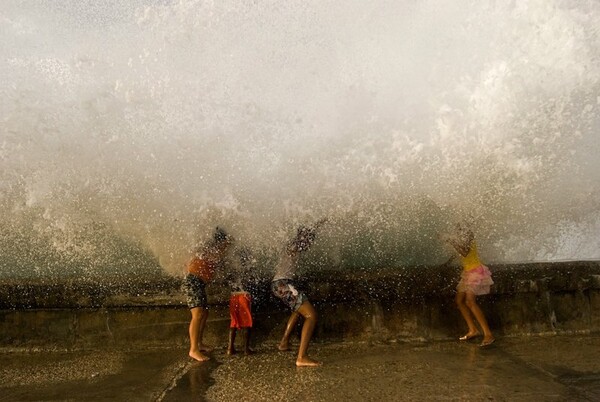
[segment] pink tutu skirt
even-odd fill
[[[462,270],[461,279],[456,288],[459,292],[471,292],[477,295],[490,294],[490,288],[493,282],[489,268],[484,265],[481,265],[476,268],[466,271]]]

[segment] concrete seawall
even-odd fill
[[[51,347],[68,348],[102,344],[126,345],[138,342],[149,344],[186,344],[189,315],[177,278],[163,277],[138,281],[133,278],[120,278],[99,283],[78,281],[55,284],[33,283],[0,283],[0,346],[11,348]],[[320,314],[315,340],[365,339],[376,340],[435,340],[453,338],[465,331],[465,327],[454,305],[453,298],[459,270],[434,267],[413,267],[409,268],[317,272],[306,275],[300,283]],[[503,265],[491,265],[495,283],[491,294],[479,299],[495,333],[501,336],[559,333],[588,333],[600,331],[600,262],[569,262]],[[255,342],[273,341],[281,335],[288,312],[269,292],[269,280],[259,283],[255,298]],[[225,283],[213,283],[208,288],[211,311],[206,336],[208,343],[225,345],[229,320],[227,303],[229,292]]]

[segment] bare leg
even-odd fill
[[[254,353],[254,351],[250,349],[250,334],[251,330],[250,328],[246,328],[241,331],[243,331],[244,343],[244,352],[247,356]]]
[[[476,295],[467,291],[465,304],[475,317],[477,321],[481,327],[484,333],[484,337],[482,345],[493,343],[494,337],[488,325],[485,315],[476,302]]]
[[[235,346],[235,342],[236,332],[237,332],[236,328],[230,328],[229,337],[229,341],[228,345],[227,352],[228,355],[232,355],[236,353]]]
[[[204,355],[199,347],[199,342],[201,342],[203,329],[202,327],[206,320],[206,316],[208,315],[208,311],[201,307],[195,307],[190,310],[192,316],[189,327],[190,347],[189,356],[194,359],[200,361],[204,361],[209,360],[208,356]]]
[[[312,367],[321,365],[320,362],[310,359],[307,355],[307,351],[317,320],[317,314],[314,308],[310,302],[305,301],[297,311],[304,318],[298,355],[296,365],[300,367]]]
[[[479,335],[479,331],[475,325],[469,308],[466,303],[467,293],[459,291],[456,296],[455,300],[458,308],[468,326],[468,332],[464,336],[459,339],[466,340],[472,337]]]
[[[213,348],[204,344],[203,341],[203,337],[204,331],[209,313],[208,309],[207,308],[203,308],[203,313],[201,317],[201,321],[200,325],[198,343],[199,341],[199,349],[203,352],[208,352],[212,351]]]
[[[289,339],[293,330],[295,327],[299,318],[298,312],[293,312],[290,317],[286,326],[286,328],[283,336],[278,347],[279,351],[286,351],[290,349],[289,344]]]

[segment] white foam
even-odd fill
[[[300,0],[272,5],[231,2],[37,2],[5,7],[0,24],[5,33],[2,48],[8,62],[1,66],[1,171],[0,223],[7,248],[12,243],[11,230],[56,246],[60,253],[88,253],[94,236],[89,222],[151,250],[169,272],[177,272],[188,250],[217,224],[228,227],[240,241],[257,248],[277,250],[296,224],[331,216],[315,254],[318,264],[369,265],[434,262],[445,258],[434,234],[467,214],[474,223],[485,260],[508,261],[599,258],[597,213],[600,203],[598,89],[600,85],[600,45],[596,30],[600,23],[600,6],[595,3],[539,0],[514,4],[475,0],[466,5],[434,2],[328,2],[308,5]]]

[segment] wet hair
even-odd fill
[[[316,237],[316,233],[314,229],[309,227],[304,226],[300,226],[297,230],[296,241],[300,241],[304,240],[309,242],[313,242],[314,241]]]
[[[227,241],[231,241],[231,237],[221,228],[220,227],[216,227],[213,237],[214,244],[217,245]]]
[[[456,236],[457,234],[459,240],[465,243],[470,243],[472,242],[474,238],[474,234],[470,227],[470,225],[465,221],[461,221],[456,224]]]
[[[290,245],[297,251],[303,251],[307,249],[313,243],[316,238],[316,231],[312,228],[304,226],[300,226],[297,230],[296,236]]]

